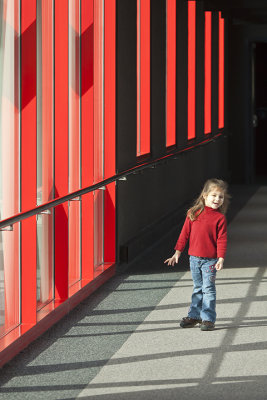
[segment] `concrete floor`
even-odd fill
[[[125,399],[129,400],[152,399],[237,399],[267,399],[267,198],[267,186],[255,187],[236,186],[232,188],[232,204],[229,214],[229,246],[224,269],[217,274],[217,319],[215,332],[203,332],[197,327],[190,329],[180,329],[179,320],[187,315],[192,289],[187,256],[183,255],[181,263],[173,268],[164,266],[163,260],[172,254],[178,232],[172,232],[159,244],[137,260],[126,269],[122,267],[116,277],[108,282],[61,321],[26,349],[0,371],[0,399]]]

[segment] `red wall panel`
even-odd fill
[[[75,92],[81,105],[81,112],[76,113],[81,129],[82,146],[70,146],[69,131],[71,126],[69,115],[69,32],[69,0],[44,1],[42,3],[43,28],[42,47],[42,89],[42,169],[43,195],[42,202],[50,200],[53,192],[51,179],[54,171],[55,198],[61,197],[80,186],[80,176],[77,172],[78,168],[72,168],[72,173],[75,177],[75,182],[69,186],[69,154],[79,147],[82,167],[81,183],[82,187],[90,186],[94,181],[113,176],[116,172],[116,117],[116,0],[105,1],[105,9],[104,50],[104,102],[97,111],[104,111],[104,122],[101,133],[104,129],[104,148],[98,148],[94,143],[94,110],[96,103],[94,97],[94,78],[99,84],[98,89],[103,89],[102,65],[98,66],[98,77],[93,65],[97,65],[96,55],[101,59],[101,54],[94,53],[94,18],[99,2],[95,0],[76,0],[77,10],[81,10],[81,20],[75,20],[75,28],[81,23],[81,32],[76,36],[81,44],[81,66],[77,63],[77,70],[81,71],[81,92]],[[21,205],[22,211],[35,208],[37,200],[37,166],[36,147],[37,143],[36,92],[37,71],[36,66],[36,0],[21,0]],[[55,255],[55,301],[46,305],[38,315],[38,326],[31,331],[31,335],[11,351],[13,355],[36,337],[55,321],[69,310],[70,304],[77,304],[79,298],[84,298],[85,291],[76,295],[75,300],[69,299],[69,249],[71,245],[69,238],[69,227],[68,202],[55,207],[54,251]],[[10,340],[6,340],[1,349],[22,336],[26,330],[37,323],[37,312],[36,239],[36,216],[25,219],[21,224],[21,291],[22,301],[21,305],[23,326],[18,328]],[[94,270],[93,250],[94,244],[94,217],[93,192],[83,196],[81,201],[82,219],[82,278],[88,281],[94,278]],[[106,187],[104,209],[105,224],[104,237],[104,261],[109,264],[115,262],[115,197],[116,185],[112,183]],[[94,160],[97,156],[106,162],[104,168],[100,171],[102,175],[96,178]],[[107,265],[102,269],[103,277],[94,282],[95,287],[114,273],[114,268],[109,269],[110,273],[106,274],[105,269],[111,265]],[[54,7],[54,52],[51,51],[52,33],[52,7]],[[53,235],[48,238],[49,246],[53,247]],[[73,140],[76,140],[77,123]],[[54,110],[54,114],[49,115],[49,110]],[[83,286],[77,285],[77,292]],[[57,308],[58,304],[65,302],[61,307]],[[54,71],[53,66],[52,55],[54,55]],[[40,263],[44,264],[45,257]],[[53,169],[53,155],[55,162]],[[55,136],[53,140],[53,127]],[[146,25],[144,29],[149,30]]]
[[[22,0],[21,5],[21,210],[24,211],[36,207],[36,102],[36,0]],[[32,217],[22,222],[21,227],[21,322],[32,324],[36,323],[36,217]]]
[[[204,133],[207,134],[211,133],[211,88],[212,74],[211,76],[212,70],[212,44],[211,40],[212,30],[212,12],[205,12],[205,76],[204,109]]]
[[[42,202],[46,202],[52,199],[53,193],[53,116],[53,88],[54,84],[53,69],[53,0],[47,0],[42,2],[42,82],[42,160]]]
[[[68,194],[68,0],[63,0],[59,1],[55,1],[55,196],[58,197]],[[68,295],[68,204],[66,203],[55,208],[55,298],[61,301],[67,299]]]
[[[218,114],[219,112],[218,124],[218,128],[221,129],[224,127],[224,20],[221,15],[221,11],[219,14],[219,89],[219,107]]]
[[[94,40],[93,10],[94,4],[94,0],[81,0],[81,121],[82,143],[82,187],[93,185],[94,177],[93,171],[94,167],[94,121],[93,117],[94,113],[94,98],[93,81],[94,77],[93,70]],[[82,196],[82,278],[92,280],[94,273],[94,228],[93,224],[94,220],[93,197],[93,193],[89,193],[88,195]]]
[[[81,0],[81,110],[82,108],[81,117],[82,141],[82,188],[93,184],[94,177],[93,172],[94,163],[93,162],[93,131],[94,127],[93,122],[93,103],[94,99],[93,94],[93,84],[94,74],[93,67],[94,45],[94,37],[93,10],[94,0]]]
[[[196,117],[195,115],[196,93],[196,2],[192,0],[188,2],[188,139],[192,139],[195,138],[195,121]]]
[[[68,179],[69,183],[68,190],[71,192],[81,189],[81,129],[80,112],[81,100],[80,91],[80,0],[71,0],[69,3],[69,31],[68,35],[69,43],[68,49],[69,53],[68,90],[69,110],[68,109],[69,147],[69,175]],[[68,215],[68,232],[69,246],[68,250],[69,264],[68,273],[69,287],[81,279],[81,205],[80,201],[73,200],[69,202]]]
[[[116,101],[116,45],[116,0],[111,0],[105,3],[105,32],[104,41],[105,45],[104,56],[105,63],[104,70],[105,93],[104,98],[105,103],[104,107],[105,113],[104,119],[105,133],[105,144],[104,149],[105,157],[105,169],[104,173],[105,179],[106,179],[116,174],[116,158],[116,122],[115,115],[116,111],[115,107]],[[104,214],[105,218],[104,245],[104,262],[115,262],[115,183],[114,183],[107,186],[105,192]]]
[[[5,219],[19,212],[20,200],[19,188],[20,186],[19,165],[20,159],[19,155],[20,133],[19,85],[19,50],[17,43],[20,34],[19,29],[20,25],[19,0],[12,0],[13,8],[4,2],[4,7],[2,7],[1,24],[1,32],[3,39],[1,41],[1,81],[0,107],[1,119],[1,148],[0,152],[1,166],[1,206],[1,219]],[[20,242],[19,238],[20,224],[14,224],[13,231],[1,232],[1,283],[4,287],[5,294],[4,297],[1,288],[0,303],[1,316],[0,319],[0,334],[5,333],[19,324],[20,315],[19,311],[20,303],[19,276],[20,250]],[[6,47],[4,43],[14,44]],[[7,76],[4,75],[7,70]]]
[[[150,0],[137,0],[137,75],[137,156],[144,155],[150,153]]]
[[[167,0],[167,67],[167,76],[166,87],[167,95],[166,102],[167,100],[166,109],[166,146],[172,146],[176,144],[176,0]]]

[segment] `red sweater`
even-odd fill
[[[195,221],[191,221],[187,216],[179,237],[175,246],[175,250],[183,251],[189,238],[189,249],[188,254],[192,256],[214,258],[225,257],[227,242],[227,225],[225,216],[220,212],[214,209],[205,206],[205,208]]]

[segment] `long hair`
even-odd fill
[[[221,190],[224,194],[224,199],[223,204],[217,209],[223,214],[225,214],[228,208],[229,204],[230,196],[228,192],[228,185],[225,181],[213,178],[214,179],[208,179],[205,183],[203,188],[199,196],[195,201],[192,206],[187,212],[187,215],[191,221],[192,221],[196,220],[199,215],[203,212],[205,205],[205,200],[204,196],[207,196],[209,192],[215,188]]]

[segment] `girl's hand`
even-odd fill
[[[165,260],[164,263],[168,263],[166,264],[168,265],[171,266],[169,265],[174,266],[176,262],[177,264],[179,259],[179,258],[181,254],[182,253],[178,250],[176,250],[176,251],[172,257]]]
[[[223,258],[219,258],[215,266],[216,270],[220,270],[223,269],[224,260]]]

